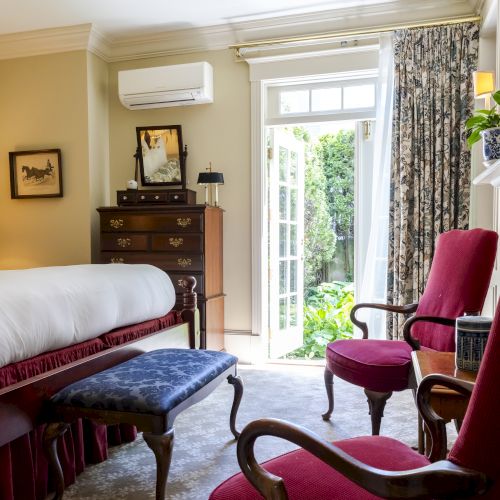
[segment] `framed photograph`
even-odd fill
[[[169,126],[157,126],[137,127],[136,129],[139,157],[141,181],[143,186],[181,186],[185,189],[185,158],[183,152],[181,125],[171,125]]]
[[[45,150],[9,152],[10,173],[11,187],[11,198],[32,198],[63,197],[61,163],[61,153],[60,149],[50,149]]]

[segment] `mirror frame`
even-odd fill
[[[141,182],[142,186],[182,186],[182,189],[185,189],[186,182],[185,165],[185,155],[183,149],[181,125],[167,125],[165,126],[152,126],[136,127],[137,144],[137,148],[140,170]],[[172,134],[174,130],[177,135],[177,147],[172,155],[173,159],[178,159],[180,172],[180,180],[168,181],[156,181],[150,180],[145,169],[143,142],[146,132],[150,135],[151,132],[155,133],[154,135]],[[165,159],[167,162],[169,154]],[[164,148],[168,145],[164,144]],[[162,133],[158,131],[164,131]]]

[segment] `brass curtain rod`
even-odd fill
[[[265,46],[303,42],[313,41],[330,40],[346,37],[375,34],[405,29],[422,28],[456,24],[468,22],[481,22],[481,16],[468,16],[470,17],[448,18],[439,20],[429,21],[403,25],[384,25],[376,27],[354,30],[339,31],[334,33],[321,33],[310,35],[262,40],[231,45],[229,48],[235,49],[238,56],[240,56],[240,49],[249,48],[265,47]]]

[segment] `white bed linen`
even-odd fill
[[[175,304],[175,290],[167,274],[154,266],[138,264],[91,264],[85,265],[64,266],[0,271],[0,367],[45,352],[94,338],[115,328],[145,321],[165,315]]]

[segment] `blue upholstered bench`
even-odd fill
[[[225,377],[234,387],[234,397],[230,415],[230,429],[236,439],[239,435],[235,426],[236,415],[243,392],[243,385],[237,374],[237,358],[227,353],[205,350],[183,349],[162,349],[142,354],[103,371],[82,379],[64,388],[51,398],[49,412],[52,423],[47,426],[44,438],[45,446],[49,460],[56,474],[56,499],[62,498],[64,487],[64,479],[57,455],[57,439],[76,418],[85,417],[105,424],[124,423],[135,425],[141,431],[146,442],[155,454],[157,466],[156,496],[158,500],[164,498],[173,445],[174,430],[173,423],[176,416],[182,411],[205,397],[215,389]]]

